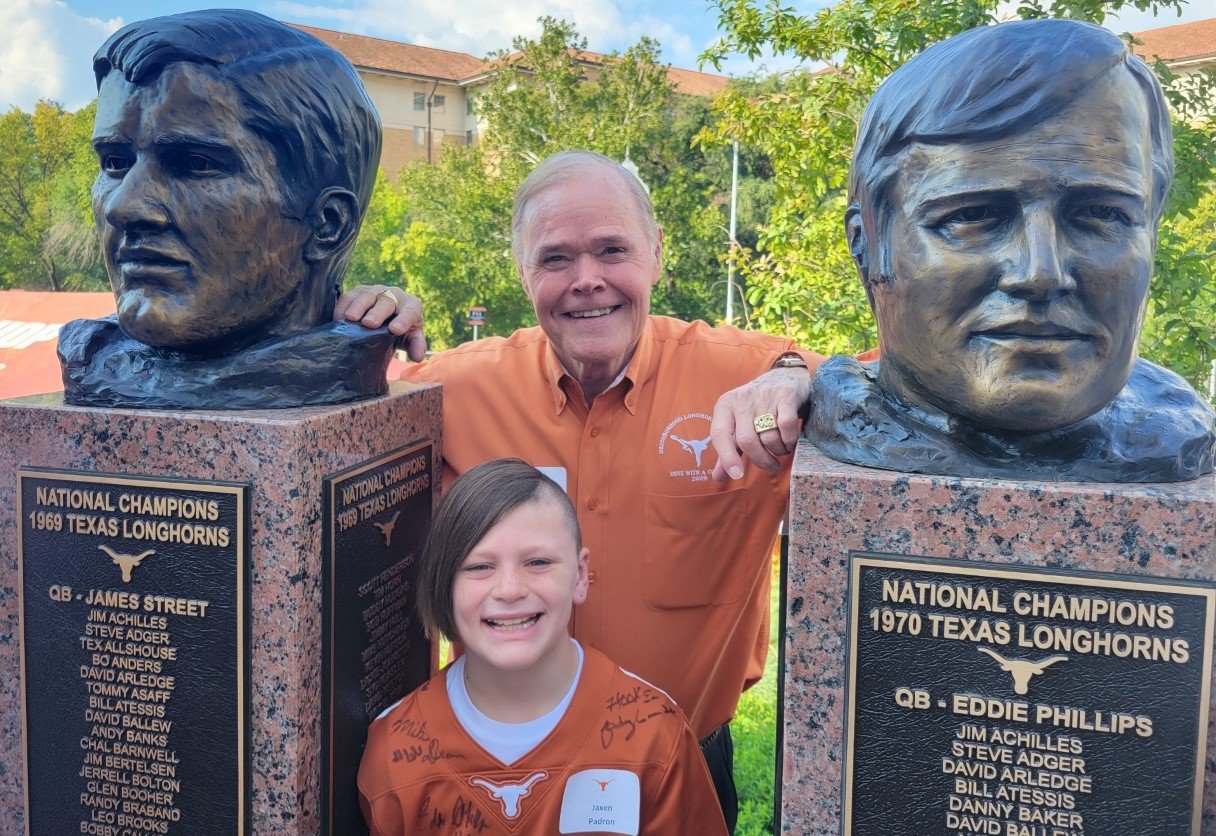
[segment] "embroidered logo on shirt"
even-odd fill
[[[516,819],[520,814],[520,801],[529,794],[533,786],[540,781],[548,778],[548,773],[542,770],[534,772],[518,784],[497,784],[481,777],[474,777],[469,779],[470,785],[486,790],[488,794],[502,804],[504,815],[509,819]]]
[[[657,452],[663,457],[670,449],[675,455],[667,460],[670,478],[686,479],[694,482],[709,481],[710,468],[705,466],[706,453],[710,448],[711,439],[709,433],[712,418],[708,413],[696,412],[682,415],[668,423],[661,433]]]

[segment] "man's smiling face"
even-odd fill
[[[986,426],[1016,431],[1039,431],[1076,423],[1105,406],[1126,384],[1134,362],[1155,246],[1151,200],[1152,180],[1147,104],[1129,75],[1121,70],[1096,83],[1086,96],[1050,119],[1017,135],[975,143],[913,144],[904,153],[890,199],[888,242],[892,276],[869,286],[882,348],[880,383],[912,405],[926,405]]]
[[[247,110],[233,85],[206,66],[178,62],[170,65],[154,80],[135,86],[114,70],[101,82],[93,141],[101,169],[93,190],[93,209],[102,234],[103,251],[116,298],[119,323],[129,335],[150,345],[193,351],[225,350],[227,341],[254,332],[273,334],[274,323],[286,314],[308,271],[302,253],[310,232],[290,206],[271,145],[246,126]]]
[[[526,205],[519,267],[523,283],[541,325],[564,367],[586,389],[603,391],[626,366],[642,334],[648,313],[650,291],[660,275],[661,240],[650,241],[637,202],[621,178],[626,175],[592,167],[572,178],[545,187]]]

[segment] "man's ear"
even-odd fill
[[[868,287],[870,283],[868,268],[869,252],[868,238],[863,222],[860,208],[857,204],[849,205],[845,218],[846,234],[850,253],[856,265],[863,283]]]
[[[658,268],[655,272],[655,277],[652,286],[656,285],[662,273],[662,252],[664,237],[663,227],[659,226],[657,232],[656,241],[653,252]]]
[[[304,259],[313,262],[322,261],[345,247],[356,235],[359,224],[358,199],[350,190],[333,187],[322,192],[314,202],[307,217],[312,232],[304,248]]]

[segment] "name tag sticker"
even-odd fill
[[[536,469],[559,485],[563,491],[568,493],[567,484],[567,472],[565,468],[560,466],[536,466]]]
[[[638,835],[640,825],[640,782],[637,775],[626,770],[608,769],[595,769],[578,772],[569,778],[565,787],[559,822],[559,833],[609,833]]]

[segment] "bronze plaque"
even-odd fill
[[[25,728],[27,834],[243,834],[248,831],[247,662],[247,485],[25,468],[18,470],[22,667]]]
[[[848,678],[846,694],[844,834],[990,834],[994,836],[1173,836],[1199,834],[1216,593],[1211,584],[852,552],[850,559]]]
[[[325,555],[324,563],[325,631],[323,674],[325,682],[323,816],[327,833],[344,836],[367,832],[358,803],[356,777],[368,726],[375,717],[429,677],[432,660],[431,646],[413,610],[419,559],[430,524],[433,499],[433,445],[429,440],[412,444],[325,479]]]

